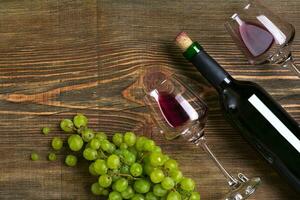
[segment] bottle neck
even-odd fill
[[[228,85],[230,85],[235,81],[234,77],[233,79],[230,75],[224,79],[221,83],[216,86],[214,86],[218,92],[220,92],[224,90],[226,88],[230,86]]]
[[[184,53],[184,55],[189,61],[193,63],[193,64],[202,75],[219,91],[223,90],[228,85],[234,80],[230,75],[230,74],[223,69],[213,58],[208,55],[200,45],[196,42],[194,42]]]

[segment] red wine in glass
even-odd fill
[[[148,105],[151,111],[151,114],[159,129],[159,133],[164,135],[167,139],[171,140],[176,138],[181,137],[195,145],[202,147],[209,157],[213,160],[216,165],[224,175],[230,188],[229,192],[224,199],[229,200],[244,200],[252,194],[254,193],[260,181],[260,178],[255,178],[249,179],[244,175],[240,173],[238,174],[238,178],[233,177],[221,164],[208,146],[206,141],[206,137],[204,137],[204,129],[207,119],[208,108],[201,98],[193,93],[187,86],[180,82],[178,78],[174,75],[169,76],[166,72],[159,72],[153,68],[148,70],[144,73],[142,78],[143,82],[143,88],[146,94],[144,98],[146,105]]]
[[[237,12],[235,12],[225,24],[226,29],[251,64],[260,64],[264,63],[279,64],[285,68],[289,68],[300,78],[300,67],[295,64],[293,57],[291,54],[291,47],[294,40],[295,32],[295,27],[291,24],[278,16],[271,11],[265,6],[261,4],[259,0],[251,0],[245,7]]]
[[[171,126],[176,128],[177,127],[181,126],[186,122],[188,121],[190,117],[189,116],[187,112],[182,105],[183,105],[184,99],[180,96],[176,96],[172,94],[170,94],[166,92],[159,92],[158,95],[158,103],[163,115],[165,119]]]
[[[239,28],[240,35],[246,47],[252,55],[254,57],[260,56],[261,55],[268,51],[269,49],[272,45],[274,41],[274,37],[273,36],[269,31],[258,25],[246,22],[241,22]]]

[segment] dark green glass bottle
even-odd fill
[[[209,56],[197,42],[193,42],[184,52],[184,55],[216,89],[219,93],[220,103],[226,117],[236,128],[238,128],[244,137],[266,160],[270,164],[300,193],[300,129],[298,123],[260,86],[252,82],[234,80],[214,59]]]

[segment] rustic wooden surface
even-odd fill
[[[222,175],[202,150],[180,140],[166,141],[157,134],[157,130],[150,131],[152,126],[149,120],[149,115],[141,102],[142,92],[137,80],[140,73],[148,66],[162,66],[183,76],[192,78],[188,82],[203,95],[210,108],[209,118],[206,131],[210,146],[221,161],[232,173],[243,172],[250,176],[261,176],[263,183],[256,195],[250,198],[260,200],[296,200],[300,197],[279,177],[224,119],[219,108],[217,95],[214,91],[182,56],[179,49],[173,44],[173,38],[181,30],[185,30],[196,40],[200,41],[210,54],[236,78],[255,81],[265,87],[296,120],[300,122],[300,96],[299,79],[286,69],[274,66],[251,66],[247,62],[224,29],[223,23],[234,11],[246,3],[238,0],[154,0],[150,1],[134,0],[120,0],[116,1],[106,0],[0,0],[0,156],[0,199],[29,199],[33,200],[50,199],[95,199],[89,192],[89,184],[94,181],[87,172],[87,164],[81,163],[77,168],[68,168],[62,163],[66,151],[59,152],[59,161],[49,163],[45,158],[50,149],[49,142],[53,136],[62,134],[57,127],[58,120],[71,116],[78,112],[86,113],[91,120],[91,127],[111,133],[118,131],[137,130],[137,133],[152,136],[168,154],[179,160],[186,175],[195,178],[203,200],[212,200],[221,199],[228,189]],[[297,32],[300,33],[300,0],[266,0],[265,4],[295,25]],[[300,38],[298,33],[294,43],[294,54],[300,65]],[[32,151],[38,151],[42,157],[40,162],[31,162],[28,157]],[[47,137],[39,133],[42,126],[50,126],[54,131]]]

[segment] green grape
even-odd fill
[[[126,132],[124,136],[124,142],[130,147],[134,146],[136,142],[136,135],[132,132]]]
[[[150,178],[153,183],[159,183],[163,180],[165,176],[162,170],[160,169],[155,169],[155,171],[154,169],[150,175]]]
[[[128,151],[135,155],[136,158],[138,154],[138,153],[135,147],[134,146],[132,147],[128,147]]]
[[[120,169],[120,173],[123,174],[129,174],[130,172],[130,167],[127,165],[122,165]]]
[[[68,133],[73,132],[74,128],[74,124],[73,124],[72,120],[68,119],[63,119],[60,124],[60,126],[63,131]]]
[[[160,147],[159,146],[155,146],[153,151],[151,152],[161,153],[162,151]]]
[[[148,138],[141,136],[143,137],[137,137],[135,146],[137,151],[141,152],[142,150],[143,152],[144,143],[147,139]]]
[[[136,194],[130,199],[133,200],[145,200],[145,197],[141,194]]]
[[[128,165],[133,165],[131,164],[135,163],[136,159],[136,156],[132,153],[127,150],[122,150],[123,157],[124,163]]]
[[[112,182],[112,177],[106,174],[105,175],[101,175],[98,180],[99,185],[104,188],[106,188],[110,186]]]
[[[116,147],[112,142],[111,145],[110,145],[108,150],[106,151],[111,154],[116,150]]]
[[[95,138],[99,140],[100,142],[107,139],[107,135],[103,132],[96,132],[95,134]]]
[[[135,163],[131,165],[130,169],[130,173],[135,177],[141,176],[143,172],[143,168],[141,164],[137,163]]]
[[[145,200],[158,200],[158,197],[153,194],[155,193],[151,192],[148,192],[146,195]]]
[[[195,183],[192,179],[188,178],[183,178],[180,183],[181,190],[182,189],[186,191],[193,191],[195,188]]]
[[[90,161],[95,160],[97,159],[98,155],[97,151],[91,148],[86,148],[83,152],[83,156],[85,159]]]
[[[50,133],[51,129],[47,127],[43,127],[45,128],[42,128],[42,132],[44,135],[48,135]]]
[[[105,161],[106,160],[98,159],[94,162],[94,170],[97,174],[102,175],[106,174],[108,170],[108,168]]]
[[[49,161],[53,161],[57,160],[57,157],[55,153],[49,153],[48,155],[48,159]]]
[[[106,140],[101,141],[101,149],[107,152],[111,149],[111,145],[112,145],[109,141],[105,139]]]
[[[150,156],[146,154],[145,155],[144,153],[143,158],[144,163],[149,164],[151,164],[150,160]]]
[[[172,191],[168,193],[170,194],[167,195],[167,200],[181,200],[181,195],[176,191]]]
[[[182,180],[183,176],[182,172],[176,169],[177,170],[171,170],[169,173],[170,177],[177,183],[178,183]]]
[[[112,153],[120,157],[123,157],[123,151],[119,149],[117,149]]]
[[[118,176],[114,176],[113,174],[112,179],[112,186],[111,187],[112,191],[117,191],[114,183],[119,179],[121,178]]]
[[[103,191],[103,189],[99,184],[97,181],[95,184],[94,182],[91,186],[91,192],[95,195],[101,195]]]
[[[119,168],[115,169],[109,170],[116,174],[119,174],[120,173],[120,169]]]
[[[31,159],[32,161],[36,161],[39,160],[39,155],[37,153],[33,152],[32,154],[31,152]]]
[[[135,181],[134,184],[134,190],[138,193],[144,194],[148,192],[149,192],[151,186],[150,182],[145,179],[139,179]]]
[[[65,159],[65,164],[68,166],[72,167],[76,165],[77,163],[77,157],[73,155],[67,155]]]
[[[112,175],[112,182],[115,182],[121,178],[119,175]],[[113,185],[113,190],[117,190],[115,188],[115,185]]]
[[[153,192],[155,196],[162,197],[166,195],[168,191],[162,188],[161,184],[156,184],[155,186],[154,184],[153,191]]]
[[[120,133],[115,133],[113,136],[112,140],[115,145],[119,147],[123,142],[123,135]]]
[[[164,155],[161,153],[154,152],[150,154],[150,161],[151,165],[153,165],[155,167],[159,166],[163,166],[164,164],[165,159],[164,161]]]
[[[63,143],[62,139],[58,137],[54,137],[52,140],[51,144],[53,149],[56,150],[60,150],[62,148],[63,144]]]
[[[110,173],[111,171],[114,175],[115,173],[115,176],[119,176],[120,171],[119,167],[118,169],[110,169]]]
[[[153,170],[157,168],[153,167],[150,163],[145,163],[143,168],[143,172],[144,171],[146,175],[150,176]]]
[[[99,140],[95,138],[94,138],[88,143],[90,148],[97,150],[100,148],[101,144]]]
[[[189,200],[200,200],[200,194],[197,192],[192,192],[190,197]]]
[[[127,179],[123,178],[118,179],[114,184],[114,187],[116,191],[121,192],[125,191],[126,190],[128,186],[128,182]]]
[[[131,199],[133,197],[135,193],[132,187],[130,186],[129,186],[125,189],[127,190],[122,191],[121,194],[122,198],[125,199]]]
[[[120,148],[121,150],[128,149],[128,145],[125,143],[121,143],[119,148]]]
[[[96,172],[94,167],[94,163],[91,163],[89,166],[89,170],[90,174],[94,176],[98,176],[100,174],[96,174],[98,173]]]
[[[107,159],[107,164],[108,168],[113,169],[118,169],[120,166],[120,158],[116,155],[112,154],[114,155],[110,155]]]
[[[68,144],[69,148],[73,151],[77,151],[81,150],[82,147],[84,143],[81,137],[78,135],[72,134],[74,135],[69,136],[68,140]]]
[[[120,150],[121,154],[121,156],[123,156],[130,153],[127,149],[122,149],[124,150],[119,149],[117,150]]]
[[[148,139],[144,141],[143,151],[144,149],[144,151],[148,151],[152,152],[155,148],[155,142],[152,140]]]
[[[167,160],[164,164],[164,168],[170,171],[173,170],[174,170],[178,169],[178,165],[177,161],[173,159],[171,159]]]
[[[77,130],[81,135],[74,134],[68,137],[68,147],[73,151],[80,151],[86,141],[87,143],[83,152],[83,157],[87,160],[94,161],[89,166],[89,171],[91,175],[98,176],[98,182],[91,185],[91,192],[95,195],[100,195],[107,196],[106,199],[111,200],[120,200],[124,199],[141,200],[200,200],[200,196],[198,192],[193,192],[195,188],[195,183],[192,179],[183,177],[182,173],[179,169],[177,161],[169,158],[169,156],[163,154],[161,148],[155,144],[154,140],[144,137],[138,137],[132,132],[126,132],[124,135],[120,133],[115,133],[110,142],[107,138],[107,135],[103,132],[98,132],[94,133],[92,129],[87,128],[88,121],[87,117],[82,114],[77,114],[72,120],[68,119],[64,119],[59,123],[62,130],[69,133]],[[54,137],[51,142],[53,149],[58,150],[62,148],[64,142],[58,137]],[[74,166],[77,164],[77,157],[73,155],[67,155],[65,159],[66,166]],[[56,160],[57,158],[55,153],[48,153],[48,160]],[[42,132],[46,135],[51,131],[48,127],[43,127]],[[32,153],[31,160],[38,160],[39,156],[35,153]]]
[[[77,128],[86,127],[88,123],[88,118],[82,114],[76,114],[78,115],[74,116],[73,120],[74,124]]]
[[[81,133],[82,138],[85,142],[89,142],[90,141],[94,138],[94,134],[92,129],[90,129],[86,128],[82,130]]]
[[[109,196],[109,200],[122,200],[122,197],[120,193],[116,191],[114,191],[110,193]]]
[[[169,177],[165,177],[161,183],[162,187],[167,190],[171,190],[173,187],[174,189],[175,183],[173,179]]]
[[[105,189],[104,188],[101,195],[104,196],[108,196],[109,194],[109,190]]]
[[[164,155],[163,157],[164,163],[170,159],[171,158],[167,155]]]

